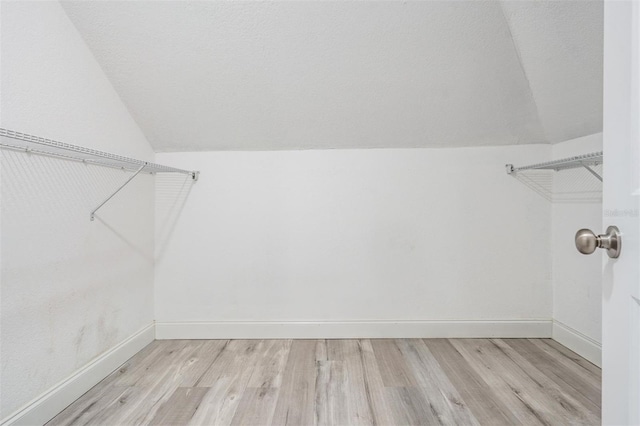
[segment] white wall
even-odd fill
[[[403,333],[403,328],[384,328],[401,321],[498,320],[551,320],[550,255],[550,204],[504,171],[504,163],[526,163],[546,160],[550,154],[549,146],[523,146],[446,149],[175,153],[157,154],[158,161],[201,170],[201,180],[193,185],[181,178],[157,178],[156,316],[158,337],[206,337],[297,334],[286,325],[306,320],[316,323],[317,333],[304,326],[299,335],[330,335]],[[460,333],[473,334],[473,324],[466,324]],[[348,326],[353,321],[362,321],[361,328]],[[259,328],[266,322],[276,322],[272,328]],[[321,328],[328,322],[343,328]]]
[[[141,175],[99,213],[97,222],[88,222],[88,211],[128,176],[124,172],[7,151],[1,152],[1,348],[0,418],[5,418],[116,345],[149,325],[154,318],[153,262],[156,258],[155,317],[166,331],[187,330],[193,323],[212,324],[203,333],[233,331],[235,337],[255,332],[257,323],[283,325],[311,321],[322,333],[402,332],[402,323],[461,322],[463,334],[485,319],[497,333],[536,333],[552,316],[551,258],[548,251],[553,239],[564,252],[554,253],[553,317],[598,342],[597,322],[594,318],[596,282],[583,285],[568,265],[594,261],[569,250],[562,232],[584,226],[600,229],[591,209],[577,224],[577,206],[553,206],[504,171],[504,164],[542,161],[575,148],[570,142],[552,147],[539,145],[451,149],[244,152],[160,154],[157,161],[202,171],[201,180],[194,185],[183,176],[157,176],[155,213],[157,242],[154,253],[154,179]],[[2,127],[152,160],[149,145],[57,2],[2,2]],[[494,328],[501,322],[517,326],[509,329]]]
[[[581,228],[588,228],[597,233],[603,233],[601,192],[595,197],[591,194],[583,196],[575,192],[576,202],[557,202],[552,204],[552,254],[553,298],[554,338],[599,365],[600,357],[602,306],[602,275],[601,250],[589,256],[582,255],[575,248],[574,237],[577,230]],[[553,145],[552,158],[557,159],[602,150],[602,132]],[[602,185],[584,169],[562,171],[554,176],[554,188],[558,190],[568,186],[573,182],[576,190],[595,188],[601,189]]]
[[[100,355],[152,323],[153,307],[154,182],[151,176],[140,176],[99,213],[96,222],[89,222],[89,210],[127,178],[125,172],[16,152],[2,151],[1,192],[2,203],[1,338],[1,393],[0,418],[5,418]],[[150,160],[154,153],[80,37],[57,2],[2,2],[1,126],[6,128]]]

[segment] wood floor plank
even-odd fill
[[[272,423],[278,425],[309,425],[314,423],[315,416],[315,398],[316,364],[315,360],[317,341],[313,340],[295,340],[291,345]]]
[[[321,339],[316,341],[316,361],[326,361],[328,360],[327,355],[327,344],[325,339]]]
[[[166,352],[174,349],[174,345],[179,341],[154,341],[140,352],[126,362],[112,374],[115,375],[114,386],[134,386],[158,360],[166,356]]]
[[[253,363],[260,354],[258,348],[263,342],[259,340],[230,340],[222,348],[207,370],[203,374],[198,381],[196,387],[212,387],[219,381],[230,377],[235,379],[240,375],[246,375],[247,370],[253,366]],[[250,373],[254,373],[251,369]]]
[[[320,389],[320,394],[327,395],[324,399],[325,407],[320,404],[322,400],[316,399],[316,415],[318,419],[318,424],[325,425],[339,425],[350,424],[349,404],[347,399],[350,389],[347,385],[348,378],[344,362],[340,361],[328,361],[323,364],[328,368],[328,373],[324,378],[318,377],[318,384],[324,383],[324,389]],[[326,413],[326,418],[322,419],[320,413]]]
[[[329,400],[329,383],[331,375],[331,363],[328,359],[327,343],[326,339],[321,339],[316,341],[316,349],[315,353],[316,367],[315,400],[314,425],[326,425],[331,424],[331,416]]]
[[[126,400],[132,391],[131,387],[111,386],[96,386],[69,406],[46,424],[47,426],[80,425],[87,425],[115,402],[123,398]]]
[[[184,377],[194,377],[193,372],[201,367],[199,363],[193,362],[195,353],[205,347],[208,341],[182,341],[176,345],[166,345],[176,349],[167,356],[171,361],[158,360],[158,364],[162,366],[162,371],[155,368],[150,369],[154,373],[137,380],[135,388],[141,390],[133,396],[127,406],[121,408],[113,414],[113,423],[126,425],[133,424],[149,424],[163,405],[169,400],[177,388],[181,387]]]
[[[120,395],[116,398],[108,401],[108,403],[97,413],[85,422],[79,423],[72,423],[73,425],[82,424],[89,426],[101,426],[109,424],[120,424],[114,421],[114,413],[117,413],[128,410],[135,405],[140,394],[144,391],[140,388],[128,387],[125,392]]]
[[[164,402],[156,414],[148,424],[158,426],[183,425],[188,423],[195,413],[199,406],[208,389],[206,388],[180,387],[176,389],[168,400]]]
[[[262,342],[261,351],[258,352],[252,375],[248,383],[248,387],[259,388],[274,388],[279,389],[292,341],[290,340],[266,340]]]
[[[240,403],[232,420],[232,425],[266,425],[271,424],[272,419],[276,406],[279,389],[273,388],[257,387],[259,388],[247,388],[243,394]]]
[[[314,425],[328,425],[332,424],[332,414],[330,404],[330,390],[331,370],[332,362],[327,360],[316,360],[316,367],[315,399],[314,403],[315,407],[314,420]],[[326,351],[323,355],[326,357]]]
[[[480,424],[485,425],[513,425],[519,423],[517,419],[506,405],[493,391],[482,378],[447,339],[423,339],[426,345],[462,398]]]
[[[418,386],[411,370],[408,366],[406,361],[397,345],[397,341],[393,339],[376,339],[371,342],[383,381],[385,386],[398,387],[413,387]]]
[[[593,406],[591,402],[585,398],[580,398],[590,405],[586,408],[577,397],[583,396],[574,391],[565,392],[562,388],[510,346],[503,339],[490,339],[491,343],[516,364],[524,374],[528,376],[548,398],[553,400],[558,404],[554,407],[558,409],[556,414],[567,422],[575,420],[582,425],[599,423],[599,410],[590,410]]]
[[[48,425],[230,425],[390,425],[421,424],[472,425],[599,424],[600,370],[572,352],[546,339],[425,339],[355,340],[200,340],[158,341],[151,344],[50,421]]]
[[[505,343],[499,340],[473,339],[451,340],[455,346],[493,389],[502,398],[507,402],[516,416],[524,423],[553,425],[558,424],[595,424],[595,417],[585,409],[573,398],[562,393],[555,384],[519,355]]]
[[[506,404],[517,418],[519,424],[534,425],[551,425],[553,420],[545,408],[538,403],[535,398],[526,392],[530,384],[520,384],[521,378],[509,371],[509,363],[499,368],[491,361],[492,353],[487,351],[486,346],[487,342],[483,339],[450,339],[452,344],[488,385],[498,398]],[[502,359],[498,356],[497,363],[503,363]]]
[[[176,363],[181,363],[185,361],[202,345],[204,341],[188,340],[171,340],[161,347],[159,351],[154,351],[145,362],[132,367],[131,371],[127,374],[121,376],[116,384],[120,386],[132,386],[145,387],[153,384],[165,376],[168,369],[175,367]]]
[[[333,408],[331,417],[334,424],[363,425],[370,425],[374,423],[371,398],[364,373],[363,356],[361,343],[357,340],[343,340],[327,340],[328,358],[331,363],[331,374],[329,392],[329,404]]]
[[[458,392],[439,365],[437,361],[421,339],[398,339],[397,344],[412,370],[418,384],[429,404],[431,409],[436,415],[441,424],[454,424],[477,425],[478,422]]]
[[[581,404],[589,409],[596,415],[600,416],[601,398],[601,391],[600,386],[584,374],[585,370],[574,363],[574,368],[569,368],[556,360],[553,356],[527,339],[508,339],[504,341],[520,354],[526,360],[552,380],[566,393],[577,399]]]
[[[567,348],[549,339],[527,339],[534,345],[538,347],[564,367],[578,374],[595,386],[600,386],[601,382],[601,370],[596,366]]]
[[[418,388],[394,387],[390,387],[385,389],[386,398],[389,402],[392,417],[394,418],[394,422],[388,424],[407,425],[441,425],[445,424],[438,411],[428,400],[423,392]]]
[[[372,345],[372,340],[359,340],[360,345],[365,384],[365,388],[369,395],[374,424],[379,425],[386,425],[399,424],[396,420],[391,409],[385,390],[384,382],[379,367]]]
[[[188,343],[184,340],[171,340],[169,341],[164,341],[151,352],[140,362],[133,364],[126,363],[119,369],[122,373],[115,383],[116,386],[129,386],[144,385],[139,382],[145,378],[147,384],[150,378],[160,376],[165,373],[160,365],[169,365],[174,356]]]
[[[188,360],[189,368],[184,370],[179,380],[178,385],[185,388],[196,387],[200,382],[204,375],[211,367],[222,351],[228,344],[229,340],[201,340],[199,346],[195,348]]]
[[[256,340],[231,340],[221,351],[209,368],[195,385],[209,388],[201,402],[201,407],[190,420],[189,424],[198,425],[230,424],[234,416],[243,394],[253,373],[256,362],[260,356],[264,345],[264,341]]]
[[[357,340],[358,347],[343,341],[333,341],[324,347],[332,347],[323,352],[323,356],[332,359],[325,361],[317,361],[316,398],[316,424],[334,424],[338,425],[355,423],[376,424],[395,424],[386,396],[382,379],[370,340]],[[371,416],[362,416],[358,414],[358,407],[362,410],[362,402],[366,398],[365,412],[370,412]],[[347,370],[355,367],[362,370],[361,381],[359,375],[347,374]],[[354,390],[353,383],[362,383],[356,390],[356,399],[352,394]],[[357,354],[360,358],[359,365],[355,358]],[[350,362],[346,362],[348,358],[353,358]]]
[[[595,365],[566,347],[552,339],[529,339],[541,347],[545,345],[555,350],[554,352],[562,356],[573,363],[578,365],[587,371],[599,380],[601,379],[601,369]]]

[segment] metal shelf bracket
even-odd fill
[[[94,221],[95,217],[95,213],[103,206],[120,191],[138,175],[147,165],[147,162],[137,169],[133,175],[131,176],[117,189],[103,201],[93,210],[91,211],[90,216],[90,221]]]
[[[601,182],[603,182],[603,178],[588,165],[586,164],[582,164],[583,167],[588,171]]]
[[[147,173],[154,175],[161,173],[176,173],[190,176],[195,183],[199,178],[199,172],[157,164],[77,145],[70,144],[23,133],[8,129],[0,128],[0,148],[44,156],[57,158],[62,160],[78,162],[99,166],[126,170],[134,172],[125,182],[95,208],[90,212],[90,220],[94,221],[96,212],[136,177],[139,173]]]

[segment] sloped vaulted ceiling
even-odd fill
[[[424,1],[406,2],[326,1],[274,2],[109,1],[69,2],[62,5],[156,150],[161,151],[306,149],[313,148],[436,147],[552,143],[601,131],[602,124],[602,3],[589,1],[541,2]]]

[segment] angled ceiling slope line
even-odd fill
[[[156,151],[441,147],[522,144],[555,142],[599,131],[601,127],[601,70],[602,2],[566,2],[573,6],[554,6],[553,2],[520,2],[516,5],[494,2],[195,2],[187,1],[147,2],[63,1],[64,8]]]
[[[502,1],[502,6],[537,106],[539,116],[549,141],[555,143],[603,131],[602,129],[603,1]]]

